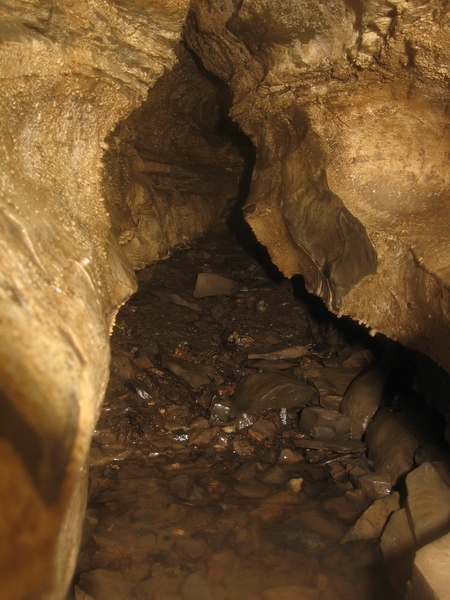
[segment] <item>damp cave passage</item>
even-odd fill
[[[243,219],[241,208],[248,194],[255,153],[253,146],[227,116],[231,98],[226,88],[212,76],[181,45],[178,66],[159,80],[144,104],[114,131],[105,160],[104,189],[115,232],[138,276],[139,290],[119,312],[111,342],[111,374],[103,408],[93,437],[88,502],[83,539],[72,595],[95,600],[291,600],[404,599],[415,549],[448,531],[449,496],[445,468],[449,456],[441,416],[448,380],[428,359],[368,332],[348,319],[337,319],[326,310],[322,302],[307,293],[301,278],[284,279]],[[433,513],[432,533],[418,518]]]
[[[430,504],[429,480],[420,486],[420,469],[434,461],[447,462],[442,429],[434,413],[412,388],[417,356],[387,341],[374,340],[363,330],[317,311],[289,280],[274,276],[275,266],[255,260],[222,223],[185,250],[140,272],[140,289],[121,310],[112,339],[111,380],[92,444],[89,498],[84,537],[76,574],[76,587],[96,600],[121,598],[186,600],[296,598],[339,599],[404,598],[405,556],[390,555],[404,524],[390,531],[384,523],[405,504],[405,473],[419,474],[415,485],[416,502]],[[193,295],[199,275],[221,275],[202,283],[204,292]],[[374,401],[378,410],[366,434],[357,433],[374,411]],[[345,398],[347,413],[341,408]]]

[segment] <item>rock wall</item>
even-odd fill
[[[242,151],[230,138],[228,112],[230,102],[226,85],[204,71],[200,63],[181,44],[177,50],[178,62],[172,71],[160,78],[143,104],[113,132],[109,139],[110,147],[104,158],[103,186],[105,198],[115,234],[133,268],[138,270],[154,262],[168,257],[173,248],[183,249],[208,229],[224,210],[233,206],[239,193],[239,181],[244,165]]]
[[[111,130],[145,99],[148,90],[177,60],[174,52],[187,11],[188,0],[170,0],[149,3],[96,0],[17,1],[0,3],[0,71],[2,79],[0,102],[0,393],[1,413],[0,436],[0,597],[7,599],[63,598],[74,568],[85,502],[86,457],[109,372],[109,334],[117,310],[135,288],[135,276],[114,235],[102,195],[102,156],[106,148],[104,140]]]
[[[449,299],[450,265],[448,168],[449,130],[448,102],[450,13],[447,3],[391,0],[318,2],[314,1],[246,0],[240,3],[193,0],[185,31],[186,39],[208,69],[230,84],[234,99],[231,114],[255,144],[258,153],[250,194],[243,211],[259,240],[268,248],[274,262],[288,276],[302,272],[310,290],[323,298],[329,308],[340,315],[347,314],[377,331],[429,355],[450,370]]]

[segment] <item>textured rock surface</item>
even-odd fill
[[[0,3],[0,69],[2,80],[0,99],[0,367],[2,423],[0,427],[1,489],[0,596],[7,598],[61,598],[69,581],[78,543],[79,515],[83,512],[86,453],[105,387],[109,355],[108,337],[117,309],[135,288],[133,270],[168,255],[175,246],[184,246],[207,228],[238,192],[238,178],[244,161],[224,135],[223,114],[233,96],[232,116],[252,141],[258,153],[250,193],[244,211],[254,231],[285,275],[304,273],[309,289],[321,296],[328,306],[429,355],[450,371],[448,145],[449,7],[438,0],[335,2],[280,0],[193,0],[185,31],[186,41],[207,68],[230,89],[203,75],[199,65],[178,43],[188,9],[188,0],[132,1],[13,0]],[[139,109],[151,87],[156,93]],[[169,72],[179,58],[179,70]]]
[[[121,123],[109,138],[110,148],[105,157],[104,192],[114,231],[133,268],[140,269],[157,260],[167,258],[174,248],[181,249],[205,232],[221,214],[226,206],[234,203],[239,192],[239,180],[243,165],[241,151],[230,140],[227,130],[228,93],[224,83],[206,76],[201,66],[182,45],[177,50],[178,62],[174,69],[159,79],[146,100],[129,118]]]
[[[413,567],[411,585],[407,595],[407,600],[443,600],[448,597],[448,573],[447,569],[450,558],[450,533],[427,545],[419,550],[416,554]]]
[[[450,250],[447,226],[449,206],[446,162],[449,142],[446,83],[449,75],[449,9],[440,2],[375,1],[351,4],[341,1],[331,3],[255,0],[241,3],[194,0],[186,29],[187,42],[199,54],[207,68],[229,83],[234,95],[232,114],[258,149],[250,196],[244,208],[247,220],[284,274],[304,273],[309,289],[322,297],[329,307],[341,314],[349,314],[376,330],[428,354],[450,369],[448,294]]]
[[[0,103],[0,361],[1,401],[0,458],[1,488],[0,597],[12,600],[20,598],[62,598],[69,583],[77,553],[85,493],[87,451],[108,375],[109,348],[108,337],[116,311],[134,289],[134,275],[112,232],[101,192],[101,164],[106,134],[145,98],[148,89],[176,60],[173,50],[186,15],[187,3],[180,0],[153,3],[125,2],[44,1],[0,3],[0,66],[2,79]]]

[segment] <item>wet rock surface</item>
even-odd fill
[[[350,439],[351,419],[339,411],[342,397],[362,369],[377,360],[362,343],[329,334],[331,326],[313,320],[304,300],[295,296],[289,280],[273,281],[258,262],[218,229],[190,248],[153,267],[151,275],[140,273],[143,287],[120,312],[112,342],[111,376],[106,399],[92,442],[89,501],[83,543],[78,562],[75,599],[197,600],[270,599],[365,600],[402,598],[386,577],[378,539],[389,516],[400,515],[398,494],[388,495],[395,485],[381,495],[387,499],[375,501],[358,482],[365,477],[377,479],[364,440]],[[197,298],[193,307],[192,295],[199,273],[212,271],[236,283],[236,292]],[[170,294],[153,294],[150,289],[170,289]]]

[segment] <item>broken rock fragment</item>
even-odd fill
[[[314,439],[326,439],[336,436],[345,439],[349,438],[350,428],[350,418],[337,412],[328,410],[320,407],[307,407],[302,410],[298,429],[301,433],[305,433]]]
[[[213,366],[208,365],[191,363],[173,357],[167,359],[167,366],[170,371],[185,381],[192,389],[200,389],[203,385],[208,385],[217,373]]]
[[[442,463],[433,464],[426,462],[408,474],[406,478],[406,484],[408,493],[406,507],[418,545],[422,546],[432,541],[450,530],[450,480],[449,475]]]
[[[364,540],[378,538],[381,534],[385,526],[390,515],[396,510],[400,508],[399,492],[396,492],[384,498],[374,501],[353,526],[349,530],[342,539],[340,543],[345,543],[351,541]]]
[[[276,425],[270,421],[265,419],[261,418],[253,425],[249,428],[248,433],[249,436],[259,442],[262,442],[267,439],[272,440],[275,436],[277,429]]]
[[[237,283],[230,279],[221,275],[212,273],[199,273],[197,277],[195,288],[193,294],[194,297],[199,299],[202,298],[214,296],[229,295],[233,294],[237,288]]]

